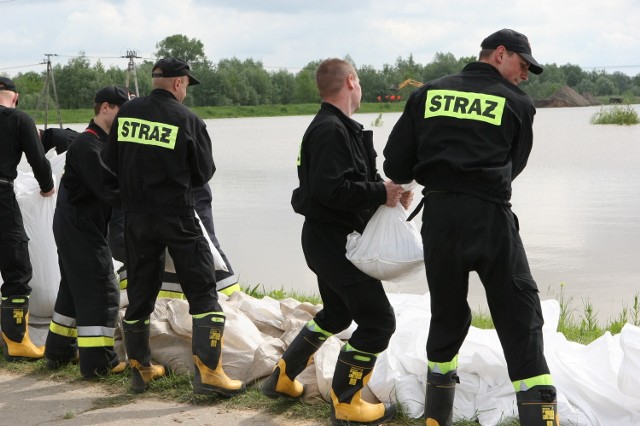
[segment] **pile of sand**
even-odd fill
[[[585,96],[578,94],[575,90],[568,86],[564,86],[551,96],[545,99],[535,101],[535,107],[575,107],[596,105],[600,104],[597,99],[590,94],[585,94]]]

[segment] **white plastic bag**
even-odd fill
[[[370,276],[377,279],[387,281],[397,281],[419,272],[424,268],[423,257],[423,250],[421,236],[415,224],[407,221],[407,212],[399,202],[395,207],[380,206],[368,223],[362,235],[356,232],[352,233],[347,237],[346,256],[356,267]]]
[[[195,216],[198,221],[211,250],[213,257],[215,270],[219,270],[223,271],[228,272],[228,269],[224,260],[217,249],[212,242],[197,213],[195,213]],[[172,258],[166,249],[165,266],[165,271],[175,273],[175,266]]]

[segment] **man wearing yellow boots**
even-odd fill
[[[295,211],[305,216],[302,234],[302,247],[308,266],[317,276],[323,307],[313,320],[307,323],[285,352],[262,387],[263,394],[272,398],[298,398],[304,393],[303,385],[294,378],[304,370],[312,356],[328,337],[344,330],[354,321],[359,325],[339,354],[331,387],[331,420],[334,425],[376,425],[392,419],[397,409],[392,405],[366,402],[360,395],[371,377],[378,354],[386,349],[395,328],[395,316],[381,282],[361,272],[345,256],[346,237],[355,230],[361,233],[374,212],[380,205],[395,206],[399,200],[406,206],[410,202],[411,192],[403,193],[403,188],[390,181],[383,181],[376,169],[372,132],[363,130],[362,125],[350,118],[360,107],[361,89],[357,73],[351,64],[339,59],[328,59],[320,64],[316,74],[317,87],[323,101],[319,111],[303,137],[297,162],[300,185],[293,193],[292,204]]]
[[[194,393],[232,396],[245,391],[245,383],[228,378],[222,368],[222,350],[225,316],[218,300],[212,252],[194,213],[193,188],[207,184],[215,172],[210,138],[203,120],[182,104],[187,94],[187,87],[200,82],[191,74],[189,65],[180,59],[169,57],[157,61],[152,70],[152,92],[147,96],[134,99],[122,106],[111,128],[109,143],[105,149],[105,161],[118,177],[124,214],[124,227],[127,273],[127,294],[129,301],[123,323],[126,349],[133,377],[132,388],[133,392],[144,392],[150,381],[168,374],[168,367],[151,363],[150,338],[150,316],[161,288],[166,249],[170,253],[182,288],[189,305],[193,328],[192,347],[195,370],[193,382]]]
[[[34,122],[27,114],[17,109],[19,95],[13,81],[5,77],[0,77],[0,137],[3,141],[0,145],[0,270],[3,281],[1,289],[2,299],[0,321],[2,336],[3,356],[9,361],[20,359],[38,359],[44,356],[44,347],[37,347],[30,341],[28,328],[30,284],[32,269],[28,249],[28,238],[26,234],[20,209],[14,193],[13,182],[17,175],[17,168],[24,152],[41,190],[40,195],[47,198],[55,193],[54,183],[50,164],[46,157]]]

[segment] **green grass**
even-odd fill
[[[621,105],[615,104],[613,105],[605,106],[601,107],[600,111],[593,115],[591,119],[591,124],[607,124],[628,125],[632,125],[640,123],[640,119],[636,110],[632,105]]]
[[[269,105],[247,106],[224,106],[194,107],[191,109],[203,119],[254,117],[265,117],[311,115],[316,114],[319,108],[319,104],[292,104],[288,105]],[[87,123],[95,115],[92,108],[85,109],[64,109],[60,111],[63,126],[72,123]],[[404,102],[396,103],[363,103],[358,113],[370,113],[401,112],[404,107]],[[56,109],[50,109],[47,116],[48,127],[54,127],[59,124],[58,115]],[[44,124],[44,111],[25,110],[39,125]]]
[[[128,373],[91,380],[105,387],[109,391],[107,396],[96,398],[92,409],[98,409],[125,405],[141,398],[158,398],[197,406],[201,405],[214,406],[224,409],[251,409],[275,416],[293,419],[313,421],[322,424],[329,424],[329,404],[320,398],[310,403],[296,401],[272,400],[262,395],[256,383],[250,384],[247,393],[230,399],[201,396],[192,394],[191,376],[184,374],[173,374],[152,382],[148,391],[143,394],[134,394],[129,389],[130,383]],[[560,314],[558,331],[562,333],[571,341],[587,344],[602,336],[606,331],[616,334],[620,332],[625,323],[630,323],[640,327],[640,294],[635,295],[631,306],[624,306],[620,314],[603,325],[598,322],[592,305],[589,300],[582,300],[582,309],[577,309],[572,298],[567,298],[564,291],[564,284],[560,284],[560,290],[556,293],[549,289],[550,294],[560,303]],[[76,365],[69,365],[55,371],[48,370],[44,361],[8,363],[0,356],[0,369],[19,375],[27,375],[81,385],[87,382],[82,378]],[[243,286],[243,292],[257,298],[270,297],[277,300],[293,298],[301,302],[320,304],[321,300],[318,295],[293,292],[287,292],[282,289],[268,290],[259,284],[252,287]],[[472,326],[483,329],[494,329],[493,322],[489,314],[481,312],[473,314]],[[424,420],[409,418],[401,412],[394,421],[386,424],[397,426],[411,426],[424,425]],[[477,426],[475,419],[454,421],[454,426]],[[506,418],[499,426],[519,426],[518,419]],[[69,412],[64,416],[69,419],[75,417],[77,413]]]

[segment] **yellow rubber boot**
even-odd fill
[[[310,320],[302,329],[283,354],[282,358],[278,361],[271,374],[262,385],[262,393],[269,398],[275,399],[280,397],[291,398],[296,398],[301,397],[304,391],[303,385],[299,381],[295,379],[312,361],[312,355],[315,353],[331,334],[323,330],[316,324],[314,320]]]
[[[129,360],[132,374],[132,383],[131,388],[134,393],[141,393],[145,391],[151,381],[165,376],[169,373],[169,369],[167,367],[160,365],[156,365],[149,363],[149,365],[144,365],[135,360]]]
[[[297,380],[295,378],[291,379],[287,374],[287,364],[285,360],[281,358],[277,363],[271,374],[263,384],[262,389],[262,393],[266,396],[275,399],[280,397],[291,398],[297,398],[301,397],[304,391],[303,385]]]
[[[229,378],[223,370],[222,363],[222,357],[223,337],[225,318],[222,313],[208,313],[193,316],[192,325],[192,349],[195,368],[194,378],[192,382],[194,394],[211,395],[217,395],[229,397],[245,392],[247,387],[242,381]]]
[[[170,374],[170,367],[162,365],[155,365],[151,363],[151,353],[149,345],[150,329],[150,324],[149,317],[145,319],[131,321],[123,320],[123,332],[125,340],[125,344],[131,370],[132,382],[131,388],[134,393],[141,393],[145,391],[151,381],[165,376]]]
[[[5,359],[10,362],[20,360],[36,360],[44,357],[45,346],[39,347],[34,345],[29,336],[29,329],[28,325],[29,319],[28,296],[14,296],[2,299],[0,319],[0,325],[2,329],[2,338],[3,354]]]
[[[118,364],[111,368],[110,373],[113,374],[120,374],[124,372],[125,372],[129,365],[130,364],[124,361],[120,361]]]
[[[362,389],[369,382],[376,360],[376,355],[355,350],[347,344],[341,351],[336,366],[330,394],[332,400],[331,411],[331,417],[332,425],[376,425],[390,421],[397,414],[395,405],[380,403],[369,403],[361,398]]]

